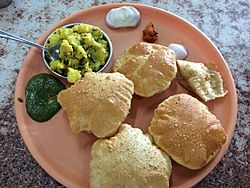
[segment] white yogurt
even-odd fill
[[[131,6],[123,6],[121,7],[112,9],[107,13],[106,18],[106,23],[109,27],[114,28],[132,27],[136,27],[138,24],[140,20],[140,12],[135,8]]]
[[[186,47],[180,44],[179,44],[172,43],[167,46],[172,49],[175,53],[176,55],[176,59],[179,60],[184,60],[188,55],[188,51]]]

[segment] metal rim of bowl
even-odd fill
[[[113,48],[112,43],[110,39],[106,33],[97,26],[91,24],[83,23],[70,23],[72,24],[67,24],[57,28],[51,33],[49,35],[46,39],[43,45],[45,46],[47,44],[48,40],[49,37],[53,34],[54,34],[57,29],[63,27],[72,27],[76,25],[83,24],[91,25],[99,28],[102,33],[103,33],[104,39],[108,42],[109,52],[109,56],[105,63],[101,68],[101,69],[96,72],[102,72],[108,65],[109,64],[113,54]],[[59,77],[66,79],[67,79],[67,77],[62,75],[55,71],[51,70],[51,69],[48,62],[46,60],[45,54],[45,50],[42,50],[42,55],[43,61],[46,66],[51,72]]]

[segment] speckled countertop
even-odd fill
[[[237,90],[239,107],[237,124],[233,138],[226,154],[221,161],[211,173],[195,187],[250,187],[250,168],[249,164],[250,154],[249,148],[250,128],[250,85],[250,1],[245,1],[219,0],[215,1],[211,0],[204,1],[194,0],[164,1],[166,0],[135,0],[126,2],[142,3],[151,5],[165,9],[185,18],[203,31],[218,47],[228,63],[235,81]],[[14,112],[13,97],[17,75],[22,62],[28,52],[29,48],[11,41],[0,39],[0,131],[0,187],[63,187],[47,174],[36,162],[32,157],[23,142],[18,130]],[[52,1],[42,0],[38,1],[34,0],[13,0],[12,4],[7,7],[0,10],[0,29],[25,37],[33,41],[39,38],[41,34],[54,24],[63,18],[79,10],[100,4],[116,2],[122,1],[102,0],[92,0],[88,1],[72,0],[58,0]]]

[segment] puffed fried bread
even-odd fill
[[[206,66],[202,63],[198,63],[182,60],[177,60],[177,65],[178,69],[177,78],[178,79],[180,84],[187,89],[192,91],[197,94],[200,98],[207,102],[208,101],[221,97],[223,97],[229,92],[223,88],[223,81],[221,77],[220,73]]]
[[[167,89],[170,85],[172,80],[176,77],[177,68],[176,63],[176,57],[174,51],[167,47],[162,45],[156,44],[152,44],[143,42],[139,42],[126,50],[121,54],[115,62],[113,66],[113,71],[119,72],[123,74],[134,83],[135,87],[135,93],[140,96],[145,97],[149,97],[162,92]]]
[[[169,180],[172,168],[171,161],[169,157],[157,147],[152,144],[152,138],[148,135],[144,135],[140,129],[134,128],[127,124],[122,124],[119,129],[117,134],[115,136],[108,139],[99,139],[93,144],[91,152],[90,171],[90,188],[112,188],[123,187],[136,188],[165,187],[169,187]]]
[[[96,136],[100,138],[111,136],[116,132],[123,121],[124,121],[128,114],[131,106],[131,102],[132,96],[134,92],[134,86],[133,82],[129,80],[123,75],[119,73],[86,73],[83,79],[78,81],[73,85],[69,88],[63,91],[58,94],[58,100],[62,107],[66,112],[69,120],[70,126],[73,132],[78,133],[82,131],[86,131],[91,132]]]
[[[192,96],[185,94],[178,94],[168,98],[159,105],[154,112],[153,118],[149,128],[149,133],[152,135],[157,146],[167,153],[174,161],[190,169],[200,169],[215,157],[220,150],[222,146],[226,141],[226,134],[219,120],[208,110],[207,106],[202,103]]]

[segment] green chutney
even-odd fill
[[[57,96],[59,92],[65,89],[65,87],[63,83],[62,83],[56,78],[53,75],[45,73],[44,73],[33,76],[28,82],[25,89],[26,103],[26,108],[27,112],[32,119],[39,122],[43,122],[48,120],[52,118],[60,109],[61,107],[57,100]]]

